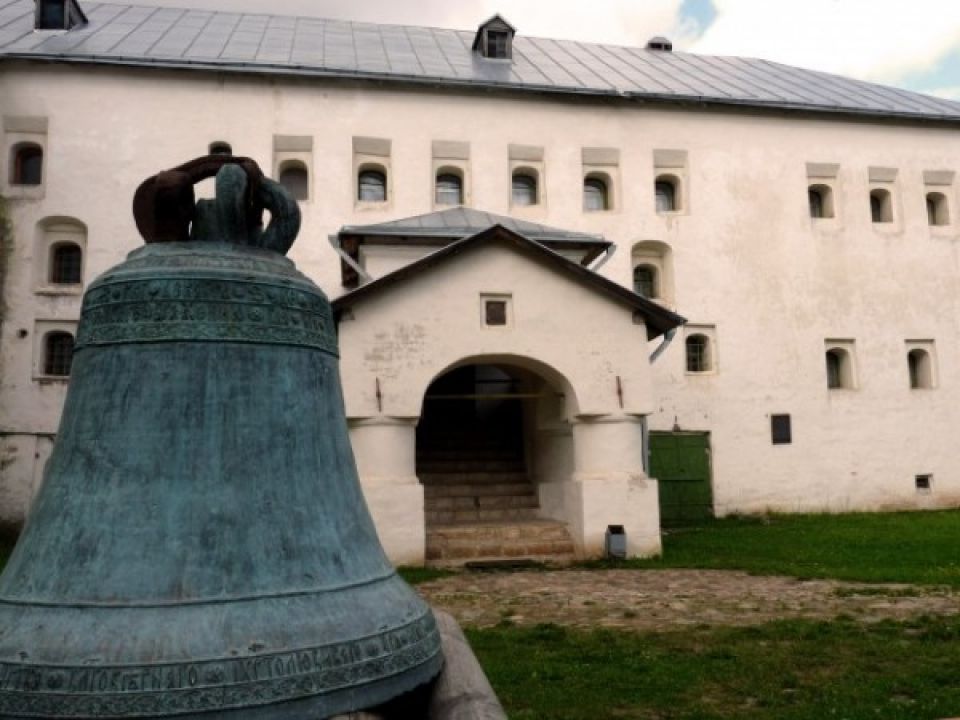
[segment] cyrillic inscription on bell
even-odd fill
[[[56,445],[23,534],[0,580],[0,716],[7,718],[320,718],[377,705],[432,680],[443,664],[438,632],[430,609],[397,575],[382,550],[361,493],[344,417],[332,313],[324,294],[284,256],[299,229],[299,210],[288,194],[246,158],[209,156],[148,179],[137,191],[133,211],[147,244],[96,280],[85,294],[71,381]],[[194,202],[193,183],[216,174],[216,199]],[[268,228],[260,223],[264,208],[271,213]]]

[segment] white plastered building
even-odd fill
[[[69,352],[84,287],[141,243],[128,208],[135,187],[155,172],[211,151],[249,156],[299,195],[304,223],[290,257],[330,295],[338,318],[345,410],[363,487],[387,552],[400,564],[500,557],[583,557],[602,553],[609,526],[623,526],[629,554],[658,553],[660,525],[712,514],[936,508],[960,504],[960,365],[960,206],[960,103],[763,61],[684,55],[659,38],[640,49],[528,38],[497,16],[471,32],[256,15],[57,0],[0,0],[0,190],[10,227],[2,252],[3,301],[0,334],[0,517],[11,527],[23,522],[52,446],[69,376]]]

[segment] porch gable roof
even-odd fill
[[[369,297],[389,288],[407,281],[427,270],[479,245],[497,243],[510,247],[535,260],[551,266],[572,280],[632,309],[641,316],[646,324],[648,339],[653,339],[686,322],[685,318],[630,290],[566,258],[542,244],[497,224],[480,232],[451,243],[424,257],[376,279],[334,300],[332,306],[337,316]]]

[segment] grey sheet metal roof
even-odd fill
[[[343,311],[351,308],[359,302],[388,288],[412,279],[427,270],[482,244],[497,243],[506,245],[540,262],[546,263],[571,279],[631,308],[642,316],[646,325],[648,339],[652,340],[685,323],[685,318],[626,288],[582,266],[567,259],[543,245],[500,225],[494,225],[478,233],[457,240],[438,250],[343,295],[332,302],[334,313],[339,317]]]
[[[96,63],[306,75],[599,96],[662,102],[678,102],[960,122],[960,103],[903,90],[757,59],[700,55],[524,36],[522,27],[514,40],[512,61],[482,59],[470,50],[475,32],[423,27],[392,26],[324,19],[82,2],[90,25],[67,32],[33,32],[34,0],[0,0],[0,57]]]
[[[606,246],[610,244],[603,236],[560,229],[522,220],[464,207],[457,207],[449,209],[377,224],[342,227],[340,235],[425,237],[458,239],[478,233],[495,225],[499,225],[532,240],[543,242],[567,242],[596,244]]]

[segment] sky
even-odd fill
[[[196,8],[321,17],[384,23],[421,25],[471,30],[488,17],[498,12],[524,35],[641,46],[653,35],[664,35],[673,41],[675,50],[705,54],[757,57],[960,100],[960,0],[713,0],[448,0],[211,0],[105,0],[127,4]]]

